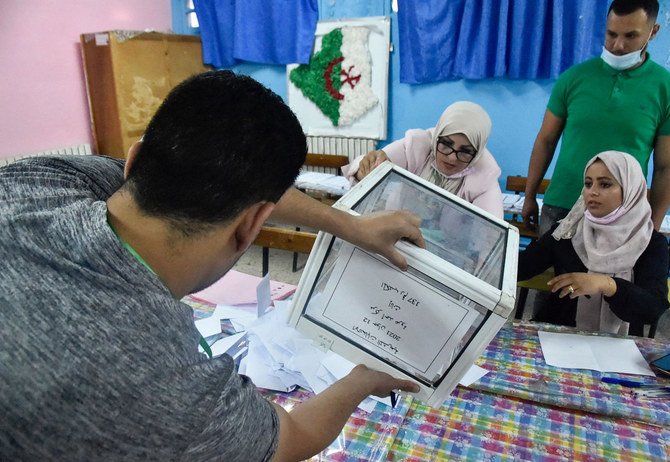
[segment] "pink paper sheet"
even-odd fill
[[[207,288],[196,293],[190,295],[194,298],[216,304],[234,305],[247,304],[253,304],[257,303],[256,287],[263,278],[239,272],[231,269],[229,272],[216,282]],[[280,300],[289,296],[295,292],[296,286],[291,284],[280,282],[270,281],[271,295],[271,300]]]

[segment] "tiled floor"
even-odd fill
[[[292,261],[293,255],[291,252],[273,249],[270,249],[270,256],[269,267],[270,277],[274,280],[291,283],[297,285],[299,281],[302,268],[307,259],[307,255],[298,255],[299,269],[296,273],[292,271]],[[261,276],[262,270],[262,252],[260,247],[252,246],[238,262],[235,267],[236,270],[250,274]],[[670,312],[666,312],[661,318],[657,331],[656,338],[670,343]],[[532,290],[527,301],[527,306],[532,306]],[[527,315],[532,310],[526,309],[524,314]]]

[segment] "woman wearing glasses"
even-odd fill
[[[464,101],[453,104],[446,108],[435,127],[428,129],[412,129],[407,131],[404,138],[390,144],[381,150],[373,151],[356,159],[350,164],[342,168],[344,175],[352,181],[360,181],[385,160],[389,160],[500,218],[503,218],[503,206],[502,195],[498,181],[501,171],[493,156],[485,147],[491,130],[491,121],[485,110],[480,106],[474,103]]]

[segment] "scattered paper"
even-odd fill
[[[478,366],[473,364],[471,367],[461,379],[459,383],[463,386],[467,387],[476,382],[489,372],[487,369]]]
[[[611,372],[655,376],[633,340],[608,337],[538,331],[541,346],[545,361],[549,365],[562,368],[589,369],[604,372]]]
[[[246,333],[242,332],[218,340],[209,347],[211,347],[213,358],[221,355],[227,353],[234,357],[237,351],[232,351],[233,349],[240,350],[240,343],[245,339]]]
[[[195,325],[197,329],[200,333],[202,337],[207,337],[221,333],[221,323],[220,318],[212,316],[195,321]]]
[[[212,315],[212,317],[216,317],[220,319],[256,319],[257,315],[257,305],[255,304],[233,305],[218,305]]]
[[[271,298],[271,294],[269,274],[268,272],[261,280],[258,284],[256,288],[257,300],[257,318],[263,316],[272,303]]]
[[[247,356],[245,361],[246,367],[245,373],[254,383],[258,387],[277,391],[286,392],[291,391],[296,388],[294,384],[287,384],[280,378],[276,372],[280,366],[272,361],[272,359],[262,343],[250,341]]]

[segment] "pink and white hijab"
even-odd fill
[[[570,239],[577,254],[590,272],[603,274],[631,281],[633,277],[633,267],[650,242],[653,230],[650,205],[647,199],[647,188],[645,179],[638,161],[628,154],[616,151],[607,151],[596,155],[586,165],[585,172],[597,159],[602,161],[622,188],[623,200],[621,207],[606,217],[599,219],[591,219],[586,212],[584,201],[581,196],[564,220],[562,220],[552,235],[556,239]],[[589,299],[579,296],[576,323],[580,329],[624,334],[628,334],[628,324],[616,316],[602,296],[593,296]]]

